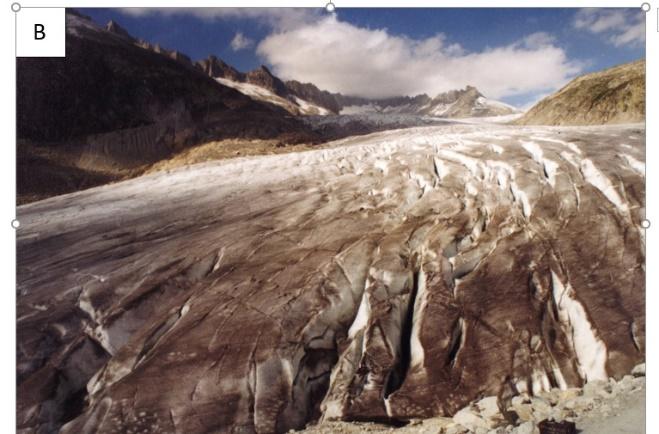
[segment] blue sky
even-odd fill
[[[214,54],[243,71],[265,64],[282,77],[314,82],[319,87],[348,94],[378,97],[425,92],[430,94],[469,84],[476,85],[484,94],[518,106],[524,106],[555,90],[576,75],[644,57],[645,47],[642,30],[644,15],[639,9],[604,9],[518,8],[366,9],[338,8],[333,16],[319,8],[309,9],[103,9],[81,9],[101,25],[114,19],[134,36],[188,54],[194,61]]]

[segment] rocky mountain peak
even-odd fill
[[[119,24],[112,20],[110,20],[106,25],[106,30],[111,33],[133,40],[133,37],[122,27]]]
[[[213,78],[226,78],[235,81],[241,82],[245,80],[245,74],[242,73],[226,63],[221,59],[211,54],[208,58],[196,62],[196,66],[200,69],[207,75]]]
[[[288,90],[285,84],[278,77],[274,76],[266,66],[262,65],[260,67],[247,73],[246,76],[246,82],[257,85],[269,90],[278,95],[284,97],[288,95]]]

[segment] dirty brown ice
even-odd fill
[[[524,127],[468,125],[407,128],[345,139],[313,151],[212,162],[158,173],[37,202],[19,207],[18,258],[18,425],[21,433],[280,433],[325,420],[373,421],[397,424],[413,419],[450,415],[483,396],[497,396],[502,404],[519,395],[582,386],[587,382],[622,377],[644,359],[644,233],[640,226],[644,213],[645,131],[641,125],[589,127]]]

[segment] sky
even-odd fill
[[[476,86],[485,96],[524,108],[555,91],[578,75],[645,57],[645,13],[638,8],[615,9],[539,8],[369,8],[337,8],[332,14],[321,8],[139,8],[109,9],[80,9],[101,26],[113,19],[134,36],[189,55],[195,61],[213,54],[244,72],[264,64],[281,78],[313,83],[322,89],[345,94],[376,98],[425,93],[432,95],[469,85]]]

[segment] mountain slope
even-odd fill
[[[142,166],[166,158],[179,150],[205,141],[229,138],[258,139],[278,139],[285,143],[308,142],[316,140],[306,125],[279,107],[258,102],[229,87],[220,84],[192,65],[187,56],[136,40],[113,21],[105,29],[71,10],[67,10],[66,58],[17,58],[17,106],[18,164],[19,174],[35,172],[33,177],[19,175],[18,196],[33,199],[51,195],[53,191],[61,193],[97,184],[100,179],[116,179],[133,174]],[[49,178],[50,182],[34,180]]]
[[[299,93],[293,90],[279,78],[272,74],[268,68],[263,65],[256,69],[245,73],[239,71],[215,56],[212,55],[195,63],[196,67],[212,78],[224,85],[235,89],[255,100],[280,107],[294,115],[322,115],[334,112],[323,104],[317,104],[305,98],[310,92],[305,92],[300,88],[292,86],[293,89],[299,90]]]
[[[642,59],[631,63],[620,65],[598,72],[584,75],[575,79],[554,94],[542,100],[533,107],[522,117],[516,121],[517,124],[560,125],[584,125],[641,122],[645,120],[645,60]]]

